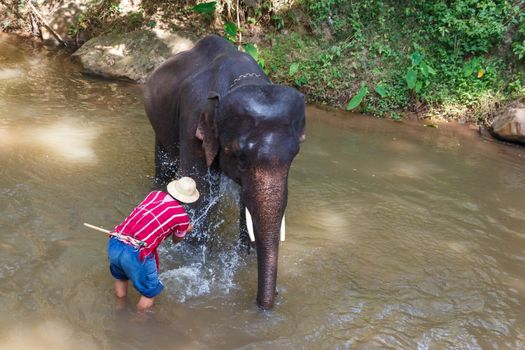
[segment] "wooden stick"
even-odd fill
[[[111,233],[110,231],[93,225],[86,223],[84,223],[84,226],[88,227],[95,230],[109,234]]]
[[[44,25],[53,35],[58,41],[66,47],[68,47],[67,43],[66,43],[56,31],[52,29],[48,22],[45,19],[32,4],[31,1],[26,2],[30,7],[32,11],[35,15]]]
[[[138,247],[142,247],[143,246],[147,248],[148,246],[146,242],[136,239],[130,236],[124,236],[118,233],[114,232],[86,223],[84,223],[84,226],[107,234],[118,238],[122,240],[123,239],[127,240],[131,243],[138,246]]]
[[[240,25],[240,13],[239,0],[237,0],[236,4],[237,8],[236,14],[237,16],[237,20],[238,38],[239,42],[238,49],[240,50],[242,46],[242,33]]]

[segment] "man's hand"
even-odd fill
[[[184,239],[185,235],[192,231],[193,227],[193,225],[194,224],[190,223],[187,229],[184,233],[184,237],[179,237],[174,234],[172,234],[172,240],[174,244],[178,244],[180,242]]]

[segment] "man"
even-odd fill
[[[119,298],[126,298],[129,279],[141,296],[137,305],[138,311],[143,311],[153,306],[155,297],[160,294],[164,287],[158,278],[159,262],[157,248],[162,241],[171,236],[175,244],[179,243],[192,228],[190,220],[183,206],[179,203],[192,203],[198,200],[199,196],[195,181],[187,176],[171,182],[167,186],[167,193],[162,191],[152,191],[113,232],[117,236],[111,236],[108,243],[108,254],[111,274],[115,279],[115,295]]]

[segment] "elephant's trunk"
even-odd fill
[[[272,308],[275,300],[281,223],[287,203],[287,188],[288,166],[286,169],[256,170],[251,175],[249,183],[243,183],[244,201],[252,216],[255,235],[257,253],[258,269],[258,280],[257,303],[261,308],[266,309]]]

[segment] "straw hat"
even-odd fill
[[[182,202],[187,203],[192,203],[198,200],[199,196],[199,192],[196,188],[196,183],[192,178],[188,177],[183,177],[175,181],[170,182],[167,186],[167,190],[170,195],[176,199]]]

